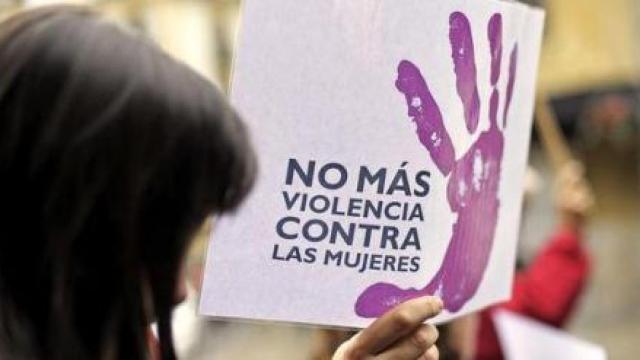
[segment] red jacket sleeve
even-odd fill
[[[502,358],[492,319],[492,313],[497,309],[504,309],[524,315],[556,327],[560,327],[564,325],[581,293],[589,273],[590,267],[589,257],[585,249],[581,244],[579,233],[570,229],[562,229],[554,234],[528,267],[523,271],[517,273],[515,278],[512,299],[506,302],[482,311],[478,332],[476,359],[498,359]]]
[[[512,299],[499,307],[528,316],[553,326],[559,327],[563,326],[575,305],[576,301],[581,293],[589,273],[590,265],[588,254],[581,244],[579,233],[566,229],[556,233],[529,266],[524,271],[517,273],[515,278]]]

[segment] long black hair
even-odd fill
[[[102,19],[99,15],[83,7],[56,6],[20,13],[0,25],[0,358],[61,359],[147,358],[146,326],[157,319],[162,358],[174,358],[170,321],[178,270],[192,234],[208,215],[233,209],[244,197],[254,180],[255,160],[243,123],[218,90],[209,82],[163,52],[143,36]]]

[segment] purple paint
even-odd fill
[[[517,44],[515,44],[510,56],[509,73],[506,95],[506,101],[503,114],[503,126],[506,127],[507,123],[507,117],[508,111],[510,107],[513,94],[513,90],[515,82],[517,67],[517,62],[518,48]]]
[[[453,145],[444,125],[442,115],[439,108],[418,68],[409,61],[403,60],[398,67],[398,77],[396,83],[397,89],[404,94],[408,105],[408,114],[417,125],[417,132],[419,140],[427,149],[432,154],[434,154],[433,160],[438,168],[443,174],[448,175],[451,171],[455,162],[455,157]]]
[[[441,266],[432,279],[421,289],[402,289],[390,283],[377,283],[367,288],[357,299],[355,310],[358,315],[364,317],[378,317],[397,304],[415,297],[435,294],[442,298],[448,311],[456,312],[476,293],[485,272],[493,244],[500,203],[498,194],[504,146],[503,134],[497,123],[499,100],[498,83],[500,72],[502,25],[499,13],[495,14],[489,23],[488,32],[491,48],[492,92],[489,103],[490,127],[479,134],[478,138],[460,159],[455,160],[455,152],[450,138],[444,126],[441,113],[429,90],[426,82],[417,67],[407,60],[403,60],[398,68],[398,78],[396,86],[405,96],[409,110],[409,115],[416,124],[418,137],[443,175],[448,178],[447,191],[447,200],[452,211],[457,214],[457,221],[453,224],[452,235]],[[462,13],[454,13],[451,17],[451,44],[453,51],[462,44],[471,44],[468,53],[473,59],[473,47],[468,22]],[[473,69],[473,77],[457,75],[458,90],[475,88],[475,64],[465,64],[465,68]],[[508,108],[516,70],[516,46],[511,58],[505,115]],[[456,73],[462,68],[453,57]],[[466,98],[460,94],[463,105]]]
[[[488,25],[488,38],[490,46],[491,58],[491,69],[490,80],[492,86],[496,86],[500,73],[502,54],[502,17],[498,14],[494,14],[491,18]]]
[[[462,102],[467,130],[472,133],[477,129],[480,109],[480,102],[477,88],[475,56],[470,24],[466,16],[460,12],[455,12],[450,15],[449,21],[450,25],[449,35],[451,46],[452,56],[456,78],[456,86],[457,92]]]

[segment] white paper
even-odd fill
[[[351,0],[246,0],[233,77],[232,101],[248,123],[260,161],[259,179],[250,197],[235,215],[222,218],[215,226],[208,255],[200,312],[210,316],[283,321],[360,328],[399,302],[418,295],[435,294],[444,298],[446,310],[438,321],[467,313],[510,296],[524,175],[529,142],[537,64],[542,31],[543,13],[520,4],[497,1]],[[490,99],[494,93],[495,115],[490,122]],[[302,209],[300,202],[305,194],[313,201]]]
[[[574,337],[565,332],[525,317],[506,311],[495,312],[494,319],[504,356],[508,360],[541,360],[552,359],[575,360],[606,360],[606,352],[603,348]]]

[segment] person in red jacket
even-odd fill
[[[582,241],[583,236],[582,231],[585,218],[594,202],[589,186],[585,180],[583,167],[578,162],[570,162],[559,171],[557,182],[556,204],[559,212],[559,223],[557,229],[529,265],[525,268],[517,272],[514,282],[512,297],[509,301],[489,308],[479,313],[476,323],[477,327],[474,358],[479,360],[498,359],[503,358],[493,321],[493,313],[497,310],[508,310],[556,327],[563,327],[574,309],[588,279],[591,269],[589,254]]]

